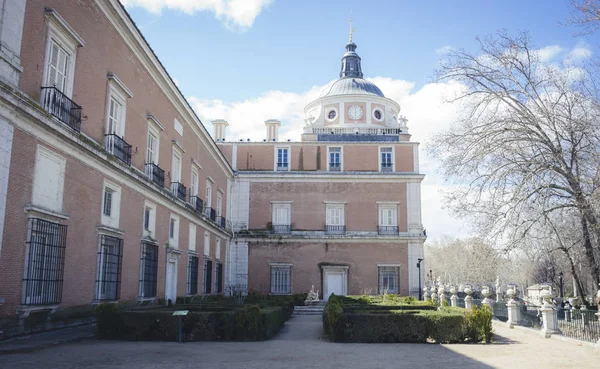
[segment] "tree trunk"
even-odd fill
[[[578,296],[583,296],[584,294],[583,286],[579,277],[576,271],[576,268],[572,258],[571,257],[567,249],[561,246],[560,250],[564,252],[568,259],[571,271],[571,273],[575,281],[577,291],[574,291],[574,294]]]
[[[598,285],[600,282],[600,271],[595,259],[594,252],[586,219],[582,215],[581,221],[583,236],[583,243],[585,251],[586,257],[588,261],[592,275],[595,285]]]

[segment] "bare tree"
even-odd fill
[[[596,0],[573,0],[572,5],[574,10],[571,15],[571,17],[567,20],[567,24],[571,24],[579,26],[583,29],[583,34],[590,34],[600,29],[600,1]]]
[[[494,237],[509,249],[527,237],[532,229],[547,219],[546,215],[565,209],[577,210],[595,244],[600,240],[599,214],[594,206],[599,184],[600,154],[600,110],[592,72],[581,66],[548,64],[541,60],[538,50],[533,46],[527,33],[512,37],[501,31],[497,35],[480,40],[480,53],[472,54],[462,50],[451,51],[442,62],[437,78],[442,81],[454,80],[464,84],[465,90],[450,100],[461,104],[464,114],[451,128],[436,135],[430,146],[433,155],[440,159],[444,176],[454,184],[452,191],[446,194],[447,203],[457,214],[471,217],[483,234]],[[583,245],[594,280],[600,283],[600,272],[591,239]]]

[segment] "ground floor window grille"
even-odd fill
[[[122,261],[123,239],[113,237],[106,235],[102,235],[101,238],[100,248],[98,252],[98,264],[96,286],[96,298],[99,300],[118,300],[120,296],[120,292]]]
[[[67,226],[40,219],[33,218],[29,220],[29,228],[27,240],[25,278],[23,279],[24,285],[23,302],[27,305],[44,305],[57,304],[61,302],[62,294],[65,253],[67,230]]]
[[[380,294],[385,293],[383,292],[398,294],[399,292],[399,267],[378,267],[378,274],[379,278],[378,286],[378,290]]]
[[[142,243],[142,249],[140,267],[141,274],[140,283],[140,297],[156,297],[157,291],[157,281],[158,259],[158,246],[146,243]]]
[[[188,260],[187,273],[187,289],[186,293],[189,295],[196,295],[198,292],[198,274],[199,258],[196,256],[189,256]]]
[[[204,261],[204,266],[203,287],[203,294],[209,294],[211,293],[212,283],[212,260],[205,258]]]
[[[223,277],[223,268],[222,263],[218,262],[215,265],[215,287],[214,292],[217,293],[222,293]]]
[[[271,266],[271,294],[291,294],[291,266]]]

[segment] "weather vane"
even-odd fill
[[[355,32],[355,28],[352,27],[352,21],[353,23],[352,14],[350,17],[350,26],[349,41],[352,42],[353,32],[354,30]]]

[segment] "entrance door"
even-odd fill
[[[347,267],[332,267],[328,266],[330,267],[323,268],[323,300],[327,301],[332,293],[336,295],[342,296],[347,294],[347,274],[348,272]]]
[[[166,274],[166,281],[165,300],[168,305],[169,298],[174,305],[176,301],[177,289],[177,263],[176,259],[169,259],[167,263]]]

